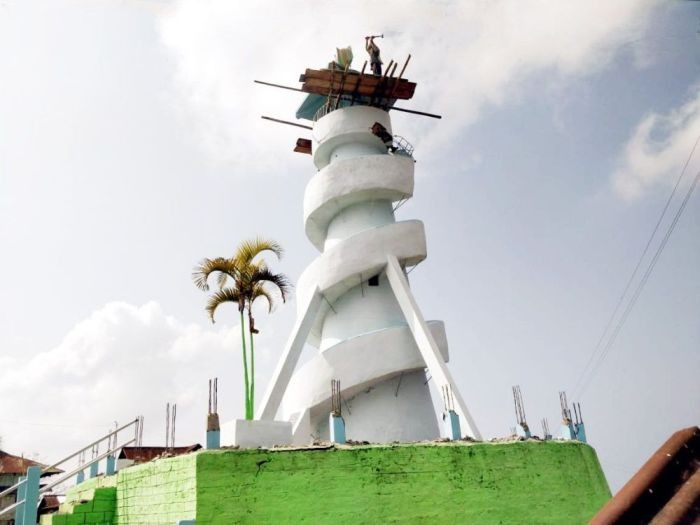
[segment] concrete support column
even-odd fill
[[[457,413],[453,410],[449,410],[443,414],[444,427],[445,435],[448,439],[453,440],[458,440],[462,437],[459,417]]]
[[[207,421],[206,444],[206,449],[216,449],[220,448],[220,428],[219,417],[217,413],[208,414]]]
[[[25,486],[26,486],[24,498],[25,502],[24,506],[23,521],[23,525],[36,525],[37,521],[37,510],[39,502],[39,489],[41,472],[41,468],[37,466],[28,467]]]
[[[343,416],[335,415],[332,413],[329,414],[329,419],[330,441],[334,443],[342,444],[346,443],[345,423],[342,417]]]

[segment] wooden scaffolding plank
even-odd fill
[[[339,94],[353,94],[357,96],[365,96],[379,98],[411,99],[415,91],[416,84],[403,79],[350,72],[343,75],[334,75],[332,70],[316,70],[308,69],[299,79],[303,81],[302,91],[326,96],[330,93]]]
[[[312,152],[312,140],[303,138],[298,138],[295,147],[293,151],[310,155]]]

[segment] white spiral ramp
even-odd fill
[[[313,131],[313,160],[319,171],[307,185],[304,203],[304,223],[307,236],[321,254],[304,271],[297,284],[297,322],[258,415],[262,419],[278,418],[295,421],[295,441],[305,443],[314,438],[328,439],[328,414],[330,410],[330,380],[341,380],[344,419],[348,438],[373,442],[409,441],[438,438],[440,433],[425,371],[427,367],[441,382],[456,390],[445,366],[449,351],[442,321],[424,322],[408,289],[404,269],[417,264],[427,257],[423,222],[414,220],[396,222],[393,205],[412,196],[414,183],[414,160],[398,152],[390,155],[383,142],[369,130],[378,121],[391,133],[391,124],[388,112],[373,107],[355,106],[333,111],[317,121]],[[295,371],[295,366],[305,342],[319,349],[318,355]],[[466,434],[480,437],[465,407]],[[391,274],[389,259],[398,263]],[[463,404],[457,392],[458,405]]]

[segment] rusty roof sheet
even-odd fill
[[[43,514],[57,511],[60,506],[60,502],[58,496],[53,494],[47,494],[42,497],[39,506],[39,513]]]
[[[0,450],[0,474],[13,474],[22,475],[26,474],[28,468],[32,466],[38,466],[43,469],[48,466],[38,462],[30,460],[24,457],[16,456]],[[54,468],[49,471],[42,473],[42,477],[64,472],[61,469]]]
[[[591,525],[616,524],[688,524],[700,522],[700,428],[691,427],[676,432],[660,447],[640,469],[596,515],[591,521]]]
[[[123,447],[117,459],[126,459],[133,460],[137,463],[142,463],[150,461],[158,457],[165,456],[174,456],[186,454],[203,448],[200,444],[188,445],[190,446],[174,447],[151,446],[129,447]]]

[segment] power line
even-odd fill
[[[614,344],[619,334],[631,311],[634,307],[655,266],[684,210],[700,178],[700,171],[698,171],[685,196],[674,218],[637,287],[635,291],[605,347],[598,361],[592,370],[587,380],[582,386],[579,395],[582,395]]]
[[[596,356],[600,350],[627,295],[631,286],[652,243],[681,182],[685,175],[688,166],[700,141],[700,136],[698,136],[687,158],[679,176],[667,200],[648,240],[622,293],[618,299],[617,303],[580,376],[572,392],[576,396],[582,394],[597,369],[611,347],[643,288],[678,220],[697,182],[697,175],[666,234],[659,246],[642,279],[636,288],[633,296],[619,320],[616,327],[605,346],[595,365],[593,365]],[[583,384],[589,369],[593,364],[588,380]]]

